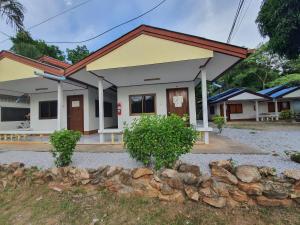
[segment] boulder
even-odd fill
[[[147,168],[137,168],[131,171],[133,172],[131,173],[133,178],[136,179],[143,176],[148,175],[152,175],[153,173],[153,171],[151,169]]]
[[[249,183],[239,182],[238,184],[238,188],[243,191],[247,193],[249,195],[262,195],[263,189],[264,191],[264,186],[260,183]]]
[[[131,185],[132,181],[132,176],[130,171],[128,170],[122,170],[119,174],[119,179],[122,184],[127,185]]]
[[[164,180],[169,186],[175,189],[182,190],[184,189],[184,185],[180,178],[168,178]]]
[[[48,185],[48,188],[55,191],[60,192],[62,192],[71,187],[67,184],[63,183],[50,182]]]
[[[290,192],[290,188],[289,188],[283,183],[270,181],[266,181],[265,183],[264,181],[264,186],[263,195],[269,198],[279,199],[283,199],[288,198]]]
[[[198,201],[199,199],[199,194],[196,188],[191,186],[187,186],[186,188],[185,186],[185,192],[189,199],[193,200],[194,201]]]
[[[105,176],[108,177],[112,177],[119,173],[123,170],[123,168],[116,166],[112,166],[108,168],[105,172]]]
[[[206,203],[214,207],[219,208],[224,208],[226,205],[226,198],[222,197],[208,198],[210,197],[204,197],[202,200]]]
[[[213,177],[219,181],[230,184],[232,184],[236,185],[238,182],[237,178],[235,176],[225,169],[221,167],[213,166],[211,168],[211,173]]]
[[[19,178],[23,176],[24,176],[25,172],[25,169],[21,167],[20,167],[18,168],[17,168],[13,174],[14,177],[18,177]]]
[[[170,195],[174,193],[174,191],[170,186],[166,184],[162,184],[162,186],[160,188],[161,193],[164,195]]]
[[[9,163],[9,167],[13,169],[21,168],[25,166],[24,163],[18,162],[14,162],[10,164]]]
[[[293,201],[290,199],[271,199],[264,196],[258,196],[256,199],[258,205],[271,207],[274,206],[279,206],[288,207],[293,205]]]
[[[232,198],[234,200],[237,202],[248,202],[249,198],[248,195],[244,192],[240,190],[236,189],[232,190],[229,191]]]
[[[260,166],[259,171],[261,175],[261,176],[266,177],[272,176],[276,176],[276,169],[271,167],[269,167],[263,166],[265,167],[261,167]]]
[[[183,203],[185,200],[185,198],[182,192],[180,191],[175,191],[173,194],[169,195],[163,195],[161,192],[158,196],[159,200],[164,201],[170,201],[179,203]]]
[[[300,170],[298,169],[288,169],[290,170],[285,170],[283,173],[285,177],[296,180],[297,181],[299,181],[300,179]]]
[[[180,178],[179,174],[176,170],[170,169],[164,169],[161,174],[162,177],[167,178]]]
[[[233,171],[233,167],[232,162],[231,160],[215,160],[217,161],[212,161],[209,163],[209,167],[212,168],[214,166],[221,167],[227,170],[227,171],[231,172]]]
[[[199,194],[202,196],[207,197],[211,197],[209,198],[213,197],[217,197],[217,195],[210,187],[206,187],[204,188],[200,188],[199,190]]]
[[[195,176],[199,176],[201,175],[199,166],[195,165],[193,165],[189,164],[183,163],[179,165],[178,170],[179,172],[186,173],[191,173],[195,175]]]
[[[228,197],[229,195],[229,191],[228,191],[231,187],[230,185],[222,182],[219,182],[214,179],[212,180],[211,189],[219,196],[224,197]]]
[[[236,169],[236,175],[238,179],[245,183],[250,183],[257,182],[261,180],[261,176],[257,167],[256,166],[246,165],[241,165],[243,166],[238,166]]]
[[[154,188],[158,190],[161,190],[163,184],[160,182],[159,182],[154,178],[151,179],[149,184]]]
[[[235,200],[230,197],[229,196],[226,200],[226,206],[230,208],[234,208],[240,205],[240,203],[239,202]]]
[[[180,173],[180,175],[179,175],[181,180],[182,180],[184,184],[189,185],[193,185],[198,183],[198,177],[197,177],[192,173],[188,172],[186,173]]]
[[[90,178],[90,175],[87,169],[83,168],[76,168],[75,171],[75,177],[80,180],[85,180]]]

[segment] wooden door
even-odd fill
[[[230,110],[230,105],[227,104],[226,107],[226,117],[227,121],[230,121],[230,113],[231,115]],[[223,109],[224,105],[222,104],[220,104],[220,115],[223,116],[224,116],[224,110]]]
[[[82,132],[84,131],[84,119],[83,114],[84,116],[83,105],[83,95],[76,95],[74,96],[68,96],[67,99],[67,125],[69,130],[74,130]]]
[[[174,89],[167,89],[167,109],[168,115],[172,114],[172,113],[182,116],[186,114],[189,115],[189,103],[188,92],[188,88],[178,88]]]

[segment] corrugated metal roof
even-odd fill
[[[240,92],[244,91],[244,89],[237,88],[233,88],[231,89],[230,89],[226,91],[216,95],[212,96],[208,98],[208,102],[211,103],[217,102],[231,97],[233,95],[235,95],[239,93]]]
[[[297,86],[293,87],[291,87],[283,89],[280,90],[270,95],[270,97],[274,98],[275,99],[283,96],[296,90],[300,88],[300,85],[299,87]]]
[[[280,90],[285,88],[285,87],[284,85],[280,85],[278,86],[277,86],[270,88],[259,91],[256,93],[262,94],[269,95]]]

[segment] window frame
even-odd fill
[[[25,117],[26,116],[29,112],[30,115],[30,107],[9,107],[4,106],[0,107],[1,116],[0,121],[3,122],[20,122],[28,120]],[[19,109],[25,110],[27,111],[28,109],[28,112],[27,114],[25,114],[23,119],[19,120],[9,120],[4,118],[4,115],[3,110],[7,110],[5,109],[10,109],[14,110]]]
[[[232,103],[227,105],[230,107],[230,114],[242,114],[243,112],[243,104],[241,103]],[[233,111],[232,112],[232,107],[235,107],[235,110]],[[240,109],[240,111],[236,110],[239,109]]]
[[[156,106],[156,94],[154,93],[148,93],[146,94],[139,94],[129,95],[129,115],[132,116],[139,116],[143,114],[150,115],[156,115],[157,111]],[[149,113],[145,113],[143,112],[144,110],[143,111],[144,105],[144,97],[147,96],[153,96],[154,98],[154,112]],[[142,113],[132,113],[132,109],[131,104],[132,106],[131,102],[132,103],[131,97],[137,97],[135,96],[140,97],[142,97]]]
[[[209,112],[211,115],[215,115],[215,106],[213,105],[212,104],[209,108]]]
[[[56,100],[50,100],[48,101],[40,101],[39,104],[39,120],[44,120],[57,119],[58,115],[58,101]],[[41,104],[46,103],[53,103],[51,102],[56,102],[57,108],[56,106],[57,113],[56,111],[56,116],[50,117],[42,117],[41,114]]]

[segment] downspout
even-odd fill
[[[46,73],[41,73],[34,71],[34,74],[37,76],[41,77],[55,80],[60,81],[65,81],[66,79],[66,77],[62,76],[58,76]]]

